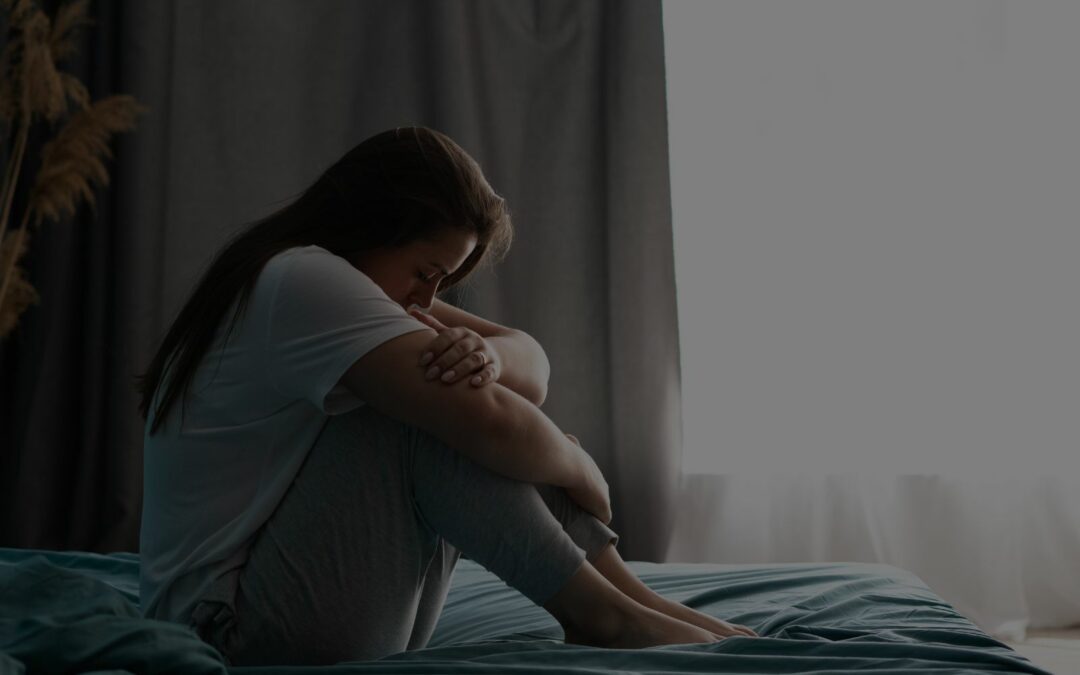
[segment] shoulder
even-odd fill
[[[321,278],[347,276],[363,276],[361,272],[345,259],[318,245],[308,245],[288,248],[279,252],[267,261],[264,270],[271,276],[297,275],[308,276],[314,275]]]
[[[332,259],[345,260],[325,249],[317,245],[307,245],[291,247],[278,252],[266,262],[268,267],[273,266],[274,268],[287,267],[297,261],[314,261]]]

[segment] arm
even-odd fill
[[[550,371],[550,365],[545,352],[538,342],[524,331],[506,327],[482,318],[435,298],[430,312],[438,321],[447,326],[465,326],[484,337],[498,354],[501,370],[498,383],[512,390],[537,406],[542,405],[546,397]]]
[[[356,361],[341,378],[341,383],[378,411],[424,430],[490,470],[518,481],[552,484],[563,487],[576,487],[584,480],[588,468],[584,452],[566,437],[546,415],[519,394],[496,382],[476,389],[463,379],[450,385],[423,379],[424,368],[417,366],[416,356],[436,335],[435,331],[427,328],[396,337],[378,346]]]
[[[510,332],[485,338],[499,354],[502,370],[498,383],[518,393],[536,406],[541,406],[546,398],[548,381],[550,374],[550,365],[545,352],[536,340],[521,330],[511,330]]]

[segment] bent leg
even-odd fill
[[[414,446],[416,500],[421,519],[442,535],[441,544],[446,551],[461,550],[540,606],[544,605],[580,567],[583,558],[595,563],[609,543],[617,544],[618,534],[573,502],[562,488],[550,485],[525,483],[503,477],[470,460],[420,429],[409,428],[407,435]],[[415,649],[425,646],[433,633],[449,587],[453,566],[447,564],[450,553],[436,556],[421,595],[415,625],[408,649]],[[446,517],[446,502],[474,502],[474,497],[481,497],[466,510],[473,515],[466,521]],[[494,514],[483,505],[488,500],[493,500],[499,512]],[[550,556],[548,560],[532,561],[537,556]],[[518,557],[531,564],[522,566]],[[446,480],[457,475],[459,480]]]
[[[240,577],[235,599],[235,628],[216,645],[234,666],[293,664],[314,665],[373,659],[406,649],[428,567],[441,551],[439,537],[422,526],[416,518],[403,424],[364,407],[352,412],[330,417],[281,503],[257,535]]]
[[[547,484],[534,484],[545,503],[575,544],[584,550],[587,560],[594,565],[608,545],[616,546],[620,538],[613,530],[593,515],[582,508],[568,496],[564,488]]]
[[[406,430],[412,463],[410,469],[414,487],[413,497],[418,516],[425,526],[490,571],[538,605],[542,605],[560,590],[586,559],[586,551],[573,542],[534,484],[513,480],[489,470],[420,429],[406,426]],[[576,521],[570,510],[564,509],[567,520]]]
[[[535,486],[495,474],[420,430],[387,417],[366,406],[330,419],[279,507],[256,538],[238,584],[232,627],[217,645],[234,665],[293,664],[327,664],[350,660],[368,660],[426,645],[440,612],[460,550],[541,605],[563,587],[587,556],[562,527]],[[593,553],[598,535],[573,509],[564,509],[568,521]]]

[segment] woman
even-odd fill
[[[464,280],[479,264],[504,255],[512,238],[509,215],[472,158],[445,135],[422,127],[390,129],[359,144],[320,176],[296,201],[241,232],[220,251],[175,321],[139,385],[146,422],[141,593],[144,615],[189,624],[233,665],[318,664],[370,659],[425,646],[439,616],[455,564],[462,551],[551,613],[564,629],[566,642],[615,647],[704,642],[754,633],[663,598],[640,583],[616,551],[605,479],[574,437],[561,432],[538,408],[546,394],[548,363],[541,347],[527,334],[488,321],[436,299],[434,294]]]

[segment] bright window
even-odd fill
[[[1049,471],[1080,460],[1080,136],[1077,132],[1080,3],[1007,4],[999,1],[914,2],[711,0],[664,0],[672,195],[682,356],[685,471],[722,473],[766,469],[831,472],[892,470],[917,473]]]

